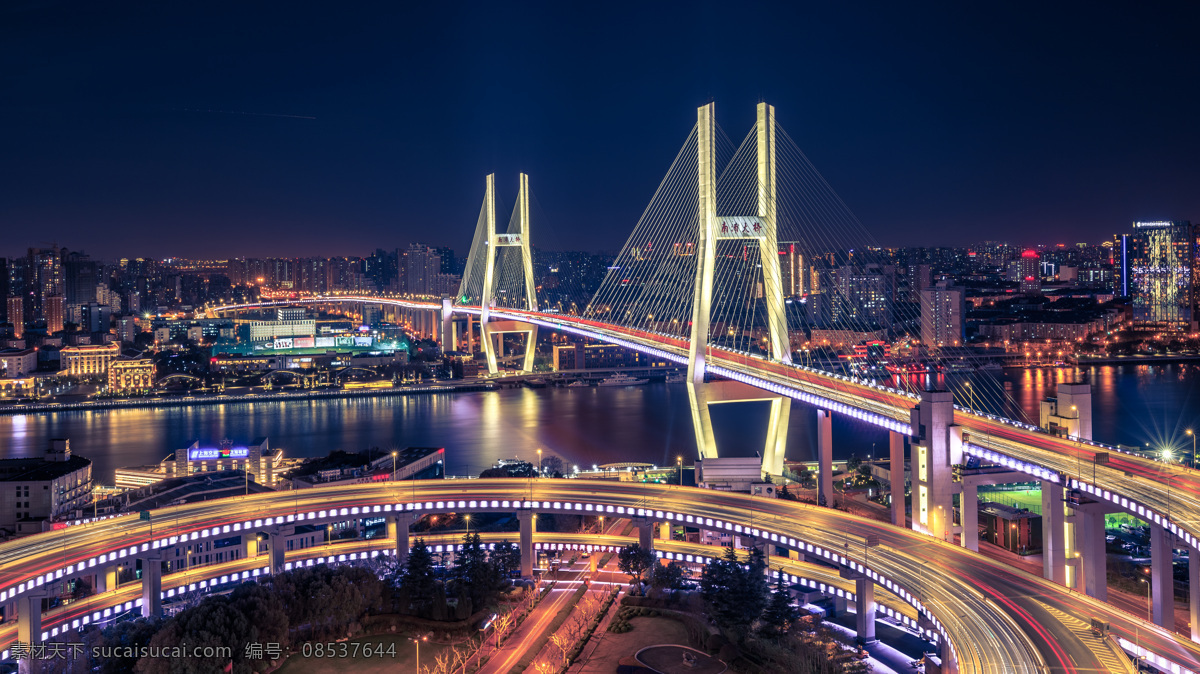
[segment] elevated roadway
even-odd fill
[[[829,509],[787,501],[758,499],[743,495],[682,487],[583,480],[530,480],[500,479],[360,485],[262,494],[155,510],[151,524],[133,517],[121,517],[36,535],[0,545],[0,601],[7,601],[69,577],[94,573],[97,565],[157,548],[167,548],[191,540],[303,523],[319,526],[359,516],[418,515],[446,512],[510,512],[522,510],[555,513],[600,514],[665,521],[754,536],[840,568],[867,574],[879,585],[911,605],[931,631],[949,640],[961,672],[1105,671],[1108,651],[1078,630],[1092,618],[1108,619],[1118,636],[1128,636],[1183,671],[1200,671],[1200,650],[1195,644],[1092,599],[923,534]]]

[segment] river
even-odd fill
[[[671,465],[680,454],[688,463],[695,454],[685,385],[661,383],[635,387],[511,389],[497,391],[334,400],[263,402],[152,409],[144,408],[0,416],[0,457],[37,456],[53,438],[69,438],[73,452],[93,460],[95,478],[111,485],[116,467],[154,463],[195,441],[211,446],[225,438],[241,443],[266,435],[272,448],[282,448],[289,457],[321,456],[336,448],[354,451],[370,447],[445,446],[449,475],[477,474],[501,458],[523,457],[534,461],[538,447],[580,467],[627,460]],[[1083,372],[1093,383],[1094,434],[1097,440],[1128,445],[1170,445],[1189,454],[1193,446],[1183,430],[1200,426],[1200,365],[1092,367]],[[763,444],[766,405],[755,403],[714,407],[714,422],[722,455],[748,455]],[[996,378],[1010,383],[1012,398],[1035,423],[1039,400],[1053,393],[1054,382],[1076,378],[1080,371],[1067,369],[1007,370]],[[834,415],[835,456],[882,454],[887,448],[886,432]],[[811,408],[794,403],[789,430],[788,459],[811,460],[815,428]]]

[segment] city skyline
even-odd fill
[[[966,245],[966,231],[994,231],[1026,246],[1050,231],[1064,243],[1101,240],[1135,220],[1196,220],[1195,169],[1187,159],[1200,149],[1200,138],[1186,115],[1195,94],[1174,84],[1195,79],[1182,32],[1194,8],[1176,8],[1177,16],[1100,10],[1082,18],[1066,9],[1009,12],[826,8],[729,16],[712,5],[682,17],[665,8],[641,11],[633,28],[619,18],[558,13],[446,15],[425,7],[417,13],[377,6],[331,16],[257,9],[230,23],[218,9],[154,7],[94,10],[67,3],[37,3],[4,9],[8,104],[0,114],[10,134],[0,221],[30,234],[28,247],[57,239],[106,258],[118,255],[119,242],[139,236],[139,255],[213,257],[305,256],[319,246],[341,255],[418,240],[462,250],[488,172],[496,172],[499,203],[512,206],[518,170],[531,174],[536,245],[559,250],[618,249],[684,138],[693,106],[715,99],[732,138],[751,122],[750,103],[764,99],[778,106],[780,122],[882,245]],[[758,19],[770,16],[765,44],[752,49],[718,49],[687,36],[747,33]],[[1167,105],[1144,105],[1167,91]]]

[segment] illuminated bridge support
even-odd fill
[[[141,565],[142,601],[142,617],[159,617],[163,616],[162,601],[162,568],[163,554],[161,549],[147,552],[140,557]]]
[[[447,351],[457,351],[456,335],[456,331],[453,324],[453,306],[451,298],[442,298],[441,303],[441,331],[439,336],[439,340],[442,345],[443,353]]]
[[[975,469],[963,469],[959,477],[962,489],[959,501],[960,520],[962,524],[960,544],[968,549],[978,553],[979,543],[978,514],[979,510],[978,487],[987,485],[1008,484],[1028,481],[1028,475],[998,467],[986,467]]]
[[[913,469],[912,528],[948,541],[952,540],[953,482],[953,466],[962,463],[961,427],[953,424],[953,395],[946,391],[923,391],[921,395],[921,402],[912,412],[913,435],[920,439],[913,449]]]
[[[791,362],[776,235],[776,164],[774,107],[760,102],[757,111],[758,194],[756,215],[721,218],[716,214],[717,184],[715,141],[715,105],[711,103],[698,109],[697,133],[698,163],[698,207],[699,227],[687,385],[694,428],[700,459],[717,458],[718,454],[709,408],[709,404],[761,400],[771,400],[767,437],[763,453],[763,472],[778,476],[782,474],[791,399],[758,391],[750,398],[746,392],[730,395],[728,387],[719,390],[705,381],[706,361],[712,304],[717,239],[748,240],[757,244],[759,250],[772,360],[785,363]],[[753,221],[754,227],[720,227],[731,220]]]
[[[871,644],[876,642],[876,616],[875,585],[873,580],[864,574],[845,567],[841,567],[840,574],[842,578],[854,580],[856,584],[855,596],[856,606],[856,620],[857,642],[861,644]]]
[[[643,549],[653,551],[656,526],[653,520],[644,516],[636,516],[631,519],[638,531],[639,539],[639,546]]]
[[[889,431],[889,466],[891,497],[892,523],[897,526],[906,527],[906,467],[904,446],[906,437],[895,431]]]
[[[118,568],[116,564],[99,566],[94,576],[93,589],[94,594],[108,591],[117,587],[118,577]]]
[[[43,592],[30,592],[20,596],[16,601],[17,609],[17,641],[27,644],[41,643],[42,625],[42,606]],[[42,671],[39,660],[24,658],[18,661],[18,673],[24,674]]]
[[[832,456],[832,413],[828,410],[816,409],[817,422],[818,496],[818,505],[832,507],[833,503]]]
[[[388,536],[395,541],[396,560],[398,564],[402,566],[406,564],[411,548],[410,534],[413,517],[407,514],[402,514],[387,519]]]
[[[1083,591],[1089,596],[1102,601],[1107,601],[1107,561],[1105,533],[1105,514],[1118,511],[1098,502],[1080,503],[1074,508],[1075,528],[1077,539],[1076,548],[1080,555],[1080,568],[1075,571],[1080,576],[1075,589]]]
[[[1150,523],[1151,550],[1150,581],[1152,588],[1152,609],[1151,622],[1174,632],[1175,618],[1174,603],[1173,550],[1174,543],[1173,536],[1164,526]]]
[[[533,577],[534,560],[533,535],[536,530],[535,512],[531,509],[522,509],[517,512],[520,528],[519,540],[520,544],[520,561],[521,575],[524,579]]]
[[[1041,490],[1042,529],[1043,541],[1043,577],[1056,583],[1064,585],[1068,584],[1067,564],[1068,550],[1065,491],[1060,484],[1044,480],[1040,482]]]
[[[529,199],[528,174],[521,173],[519,180],[520,184],[517,210],[519,227],[517,232],[497,234],[496,229],[494,174],[488,174],[486,181],[485,205],[487,222],[485,265],[481,306],[481,344],[487,359],[489,372],[494,375],[498,373],[496,346],[492,343],[492,335],[519,332],[527,334],[526,352],[522,372],[532,372],[536,348],[537,326],[531,323],[508,321],[492,324],[488,322],[489,314],[494,305],[493,288],[496,276],[495,263],[499,249],[505,247],[517,248],[521,256],[525,286],[525,310],[538,311],[536,298],[529,240]]]
[[[269,567],[272,575],[276,575],[283,572],[286,552],[286,538],[294,532],[295,527],[290,527],[286,526],[282,527],[277,526],[271,529],[269,533],[269,555],[270,562]]]

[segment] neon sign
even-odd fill
[[[220,459],[227,459],[248,458],[250,449],[243,447],[235,448],[216,448],[194,449],[188,451],[188,461],[196,461]]]

